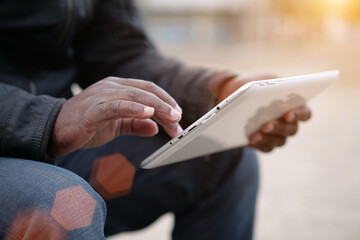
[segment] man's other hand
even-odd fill
[[[285,144],[288,137],[295,135],[298,130],[298,123],[301,121],[306,121],[310,119],[311,115],[311,110],[306,106],[289,111],[289,112],[279,119],[271,121],[263,125],[261,129],[251,135],[249,141],[250,141],[249,146],[256,148],[264,152],[271,152],[274,148],[282,146]]]
[[[306,106],[304,106],[299,108],[291,110],[285,114],[280,118],[269,122],[264,124],[261,128],[250,136],[249,141],[249,146],[260,150],[264,152],[269,152],[276,148],[284,145],[288,137],[296,134],[298,130],[298,123],[301,121],[306,121],[310,119],[311,115],[311,110]],[[269,79],[274,79],[279,77],[275,75],[268,74],[266,75],[261,75],[253,77],[243,77],[245,78],[238,77],[227,81],[219,93],[218,102],[223,100],[233,92],[245,84],[252,81],[257,81]]]

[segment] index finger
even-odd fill
[[[302,106],[304,107],[299,107],[301,108],[294,109],[286,113],[283,117],[284,121],[288,123],[295,123],[299,121],[306,121],[310,119],[311,117],[311,111],[309,107],[307,106]]]
[[[143,80],[135,79],[118,79],[116,78],[112,79],[111,77],[111,80],[118,81],[123,84],[141,89],[150,92],[154,94],[162,100],[167,103],[171,106],[175,108],[178,112],[182,113],[182,109],[181,108],[177,103],[174,98],[169,95],[166,91],[157,85],[152,82]]]

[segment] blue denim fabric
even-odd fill
[[[77,151],[65,157],[58,159],[58,165],[76,173],[85,179],[91,181],[96,160],[119,153],[125,156],[134,167],[136,171],[129,193],[106,200],[108,210],[104,234],[109,235],[125,231],[133,231],[146,227],[162,215],[172,211],[175,215],[175,224],[172,237],[176,240],[213,240],[245,240],[252,239],[256,199],[259,179],[258,162],[255,151],[246,148],[233,150],[196,159],[149,170],[139,168],[141,161],[167,141],[166,137],[159,135],[154,138],[142,138],[131,136],[120,137],[105,145],[97,148]]]
[[[0,158],[0,239],[22,239],[26,235],[28,239],[55,239],[59,240],[72,239],[97,239],[105,239],[103,231],[106,215],[106,207],[103,200],[86,181],[71,172],[56,166],[29,160],[4,158]]]

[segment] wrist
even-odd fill
[[[215,103],[218,104],[242,86],[248,82],[246,81],[245,81],[239,77],[235,77],[230,79],[229,79],[225,82],[222,85],[218,91],[218,95]]]

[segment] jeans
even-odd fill
[[[0,159],[0,188],[2,196],[0,200],[1,206],[6,206],[6,211],[1,211],[1,232],[7,232],[15,217],[25,210],[39,210],[52,220],[61,233],[69,239],[103,239],[102,230],[106,236],[121,232],[138,230],[147,226],[165,213],[173,212],[175,216],[175,224],[172,235],[173,240],[220,240],[225,239],[229,240],[252,239],[258,183],[258,164],[255,151],[245,148],[228,151],[153,169],[146,170],[139,167],[142,160],[168,140],[160,135],[154,138],[142,138],[131,136],[120,137],[101,147],[77,151],[57,160],[58,167],[30,161],[7,159]],[[66,224],[54,211],[56,204],[60,205],[59,209],[71,214],[74,220],[72,224]],[[61,207],[63,199],[67,199],[65,194],[58,195],[66,190],[73,197],[71,205]],[[76,203],[82,193],[95,201],[84,200],[80,203]],[[91,221],[80,220],[78,224],[75,218],[83,219],[88,218],[94,207],[94,201],[96,202]],[[104,201],[107,207],[106,221]],[[77,174],[72,175],[67,169]],[[75,188],[81,192],[76,194]],[[82,212],[76,209],[83,208]],[[85,179],[90,185],[81,179]],[[10,189],[9,184],[14,185]],[[97,194],[101,195],[102,199]]]
[[[251,239],[252,235],[259,173],[257,157],[254,150],[245,148],[228,151],[200,158],[169,165],[149,170],[140,168],[141,161],[165,143],[168,139],[162,134],[152,138],[141,138],[133,136],[123,136],[101,147],[78,151],[58,160],[59,166],[66,168],[78,174],[89,182],[94,188],[105,200],[108,209],[105,227],[105,234],[110,235],[125,231],[133,231],[146,227],[162,215],[168,212],[173,212],[175,216],[175,224],[172,235],[173,240],[213,240],[230,240]]]
[[[106,207],[104,201],[91,187],[88,183],[78,176],[62,168],[47,164],[28,160],[18,159],[0,158],[0,239],[12,240],[19,239],[54,240],[77,239],[105,239],[103,229],[106,217]]]

